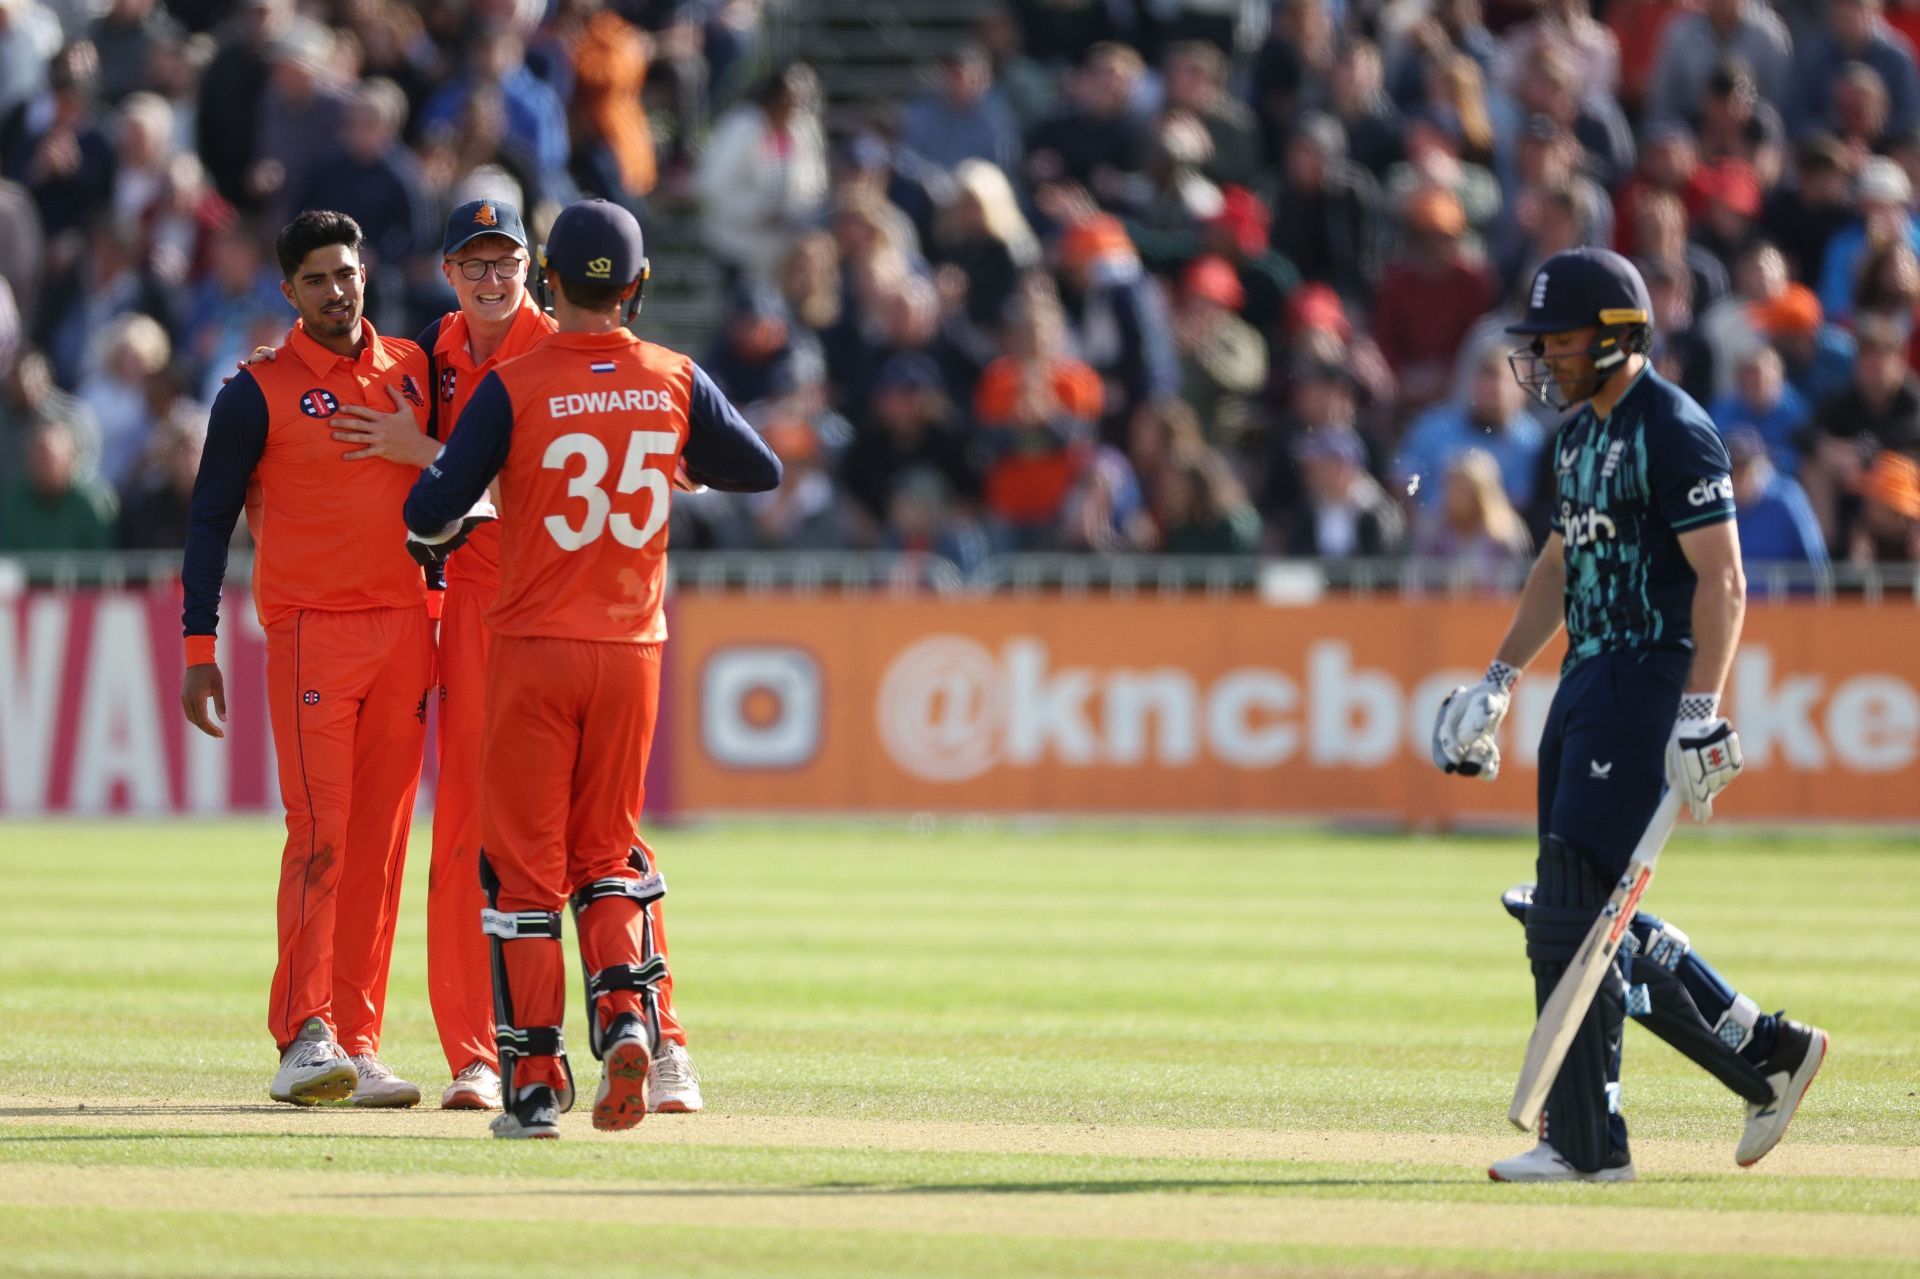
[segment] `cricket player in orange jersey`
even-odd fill
[[[267,1019],[282,1061],[269,1089],[275,1100],[304,1105],[350,1097],[360,1106],[411,1106],[420,1100],[417,1086],[397,1078],[377,1057],[404,855],[421,765],[427,697],[433,682],[433,644],[420,568],[393,540],[402,535],[397,509],[419,472],[415,465],[351,462],[330,429],[346,406],[405,402],[424,432],[428,361],[414,342],[380,337],[362,315],[364,283],[360,227],[343,213],[306,212],[281,231],[277,243],[284,293],[300,317],[273,361],[243,370],[216,397],[193,497],[183,568],[185,651],[182,705],[191,724],[218,738],[226,715],[223,681],[215,659],[215,633],[232,529],[244,508],[257,547],[251,588],[267,641],[268,696],[287,828],[278,898],[279,953]]]
[[[482,379],[437,462],[422,475],[405,505],[410,550],[425,564],[447,557],[489,516],[474,511],[498,475],[502,581],[492,609],[481,770],[482,873],[489,903],[481,922],[492,949],[496,1032],[506,1111],[492,1125],[498,1137],[552,1137],[574,1094],[562,1036],[561,906],[571,901],[589,993],[589,1046],[605,1064],[593,1113],[595,1127],[617,1131],[641,1122],[664,1029],[658,993],[668,970],[649,919],[666,886],[638,829],[659,686],[669,497],[678,466],[695,482],[732,491],[764,491],[779,483],[779,462],[704,373],[685,356],[639,340],[625,326],[637,311],[647,271],[639,225],[628,212],[602,200],[571,205],[555,222],[542,261],[558,331]]]
[[[444,591],[429,596],[430,612],[436,607],[440,708],[439,755],[427,904],[428,978],[431,1007],[452,1078],[440,1100],[444,1109],[497,1109],[501,1101],[493,1034],[492,981],[485,938],[471,924],[484,902],[478,870],[480,757],[485,666],[490,636],[482,620],[498,594],[500,536],[497,524],[481,523],[444,568]],[[555,329],[552,319],[534,302],[526,286],[529,255],[522,219],[513,204],[480,198],[452,211],[443,236],[443,271],[460,308],[436,320],[416,340],[428,354],[430,407],[427,434],[422,436],[405,402],[396,399],[393,411],[347,406],[342,415],[354,417],[334,438],[360,446],[349,458],[384,458],[423,468],[430,464],[482,379],[498,364],[524,354]],[[687,1114],[702,1109],[698,1077],[685,1046],[685,1033],[673,1010],[670,976],[658,988],[663,1033],[650,1096],[654,1109]],[[657,949],[666,953],[663,917],[657,907],[651,916]]]

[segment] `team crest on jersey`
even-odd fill
[[[424,398],[416,381],[410,374],[402,374],[400,388],[404,397],[411,403],[417,407],[424,407]]]
[[[337,413],[340,407],[337,397],[331,392],[323,388],[313,388],[302,394],[299,401],[300,409],[305,415],[318,419],[325,419]]]
[[[449,368],[441,372],[439,380],[439,395],[442,402],[450,403],[454,398],[456,393],[457,377],[456,370]]]
[[[1626,445],[1626,440],[1620,439],[1613,442],[1609,448],[1601,472],[1601,480],[1611,479],[1617,470]]]

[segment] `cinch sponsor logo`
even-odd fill
[[[549,415],[555,419],[593,413],[622,412],[669,412],[674,407],[671,395],[663,390],[628,388],[551,396],[549,400]]]
[[[1608,515],[1591,508],[1579,513],[1573,510],[1571,503],[1563,501],[1561,505],[1563,536],[1566,542],[1575,547],[1582,547],[1594,543],[1602,538],[1611,539],[1617,536],[1617,529],[1613,520]]]
[[[1703,480],[1689,490],[1688,497],[1689,504],[1694,507],[1708,506],[1720,502],[1732,502],[1734,498],[1733,487],[1729,475]]]

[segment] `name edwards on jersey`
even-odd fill
[[[550,396],[547,403],[549,417],[556,419],[573,416],[614,412],[671,412],[675,407],[669,391],[653,388],[615,388],[610,390],[572,393]]]

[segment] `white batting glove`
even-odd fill
[[[1496,660],[1491,664],[1480,684],[1455,688],[1442,703],[1437,716],[1432,741],[1432,756],[1436,766],[1448,773],[1494,780],[1499,772],[1499,753],[1493,739],[1510,706],[1512,689],[1520,674],[1516,668]]]
[[[1680,713],[1666,750],[1666,774],[1669,785],[1685,797],[1696,822],[1705,823],[1712,817],[1713,799],[1730,784],[1744,766],[1739,740],[1727,719],[1718,716],[1718,694],[1695,693],[1682,698]]]

